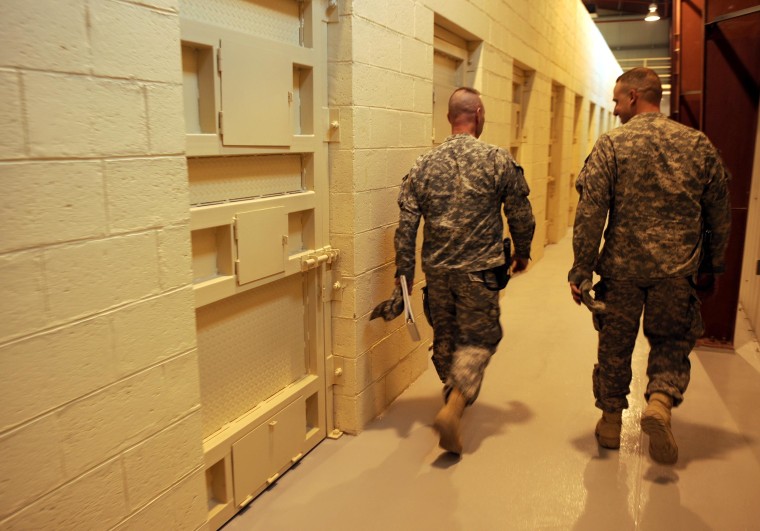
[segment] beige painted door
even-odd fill
[[[328,244],[328,231],[326,23],[326,0],[180,0],[192,244],[199,365],[210,527],[217,529],[332,431],[332,389],[326,375],[329,364],[331,268],[339,253]]]

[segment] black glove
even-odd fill
[[[400,286],[397,286],[392,294],[391,298],[380,303],[373,309],[370,319],[371,320],[381,317],[386,321],[391,321],[403,313],[404,307],[403,295]]]

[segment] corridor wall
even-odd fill
[[[0,3],[0,179],[3,195],[0,205],[0,509],[0,529],[198,529],[206,523],[206,504],[190,254],[178,12],[177,0],[108,1],[66,0],[10,0]]]
[[[412,299],[424,340],[412,343],[400,319],[389,323],[368,320],[373,306],[388,297],[393,288],[394,266],[393,237],[399,215],[395,200],[401,180],[418,156],[432,147],[433,86],[437,27],[467,43],[464,82],[481,91],[487,112],[487,122],[482,140],[508,148],[512,145],[529,183],[538,226],[532,250],[533,261],[540,260],[547,237],[547,219],[551,220],[554,242],[565,235],[571,225],[577,196],[572,183],[597,135],[614,125],[611,120],[599,120],[612,112],[612,87],[621,70],[582,3],[576,0],[397,0],[386,2],[356,0],[339,3],[329,25],[329,104],[340,111],[341,141],[330,144],[331,202],[331,243],[342,250],[340,266],[346,290],[342,301],[333,303],[333,354],[342,361],[343,371],[335,389],[336,427],[351,433],[359,432],[428,367],[431,331],[421,314],[420,289],[423,277],[418,267]],[[557,180],[548,180],[551,134],[551,102],[553,85],[562,91],[562,156]],[[519,138],[511,137],[517,128],[511,113],[514,67],[528,74],[525,112]],[[437,105],[448,100],[448,94],[436,94]],[[559,212],[547,212],[546,205],[553,205]],[[557,200],[547,201],[547,194],[557,194]],[[581,117],[583,125],[577,126],[575,116]],[[576,111],[576,96],[583,97]]]
[[[0,210],[0,478],[0,529],[204,529],[208,513],[195,322],[178,0],[8,0],[0,4],[0,172],[3,194]],[[393,284],[393,235],[397,216],[396,197],[400,180],[418,155],[431,147],[434,35],[436,24],[460,36],[467,44],[466,82],[483,92],[489,120],[483,140],[507,147],[514,145],[529,182],[539,226],[532,252],[539,261],[546,238],[547,204],[565,213],[553,217],[555,239],[567,233],[574,201],[571,174],[576,175],[600,126],[599,115],[611,112],[611,91],[620,69],[583,6],[578,0],[340,0],[335,7],[326,0],[313,0],[324,13],[329,49],[329,115],[339,117],[340,139],[330,140],[330,243],[341,250],[342,300],[333,302],[332,354],[335,358],[335,428],[357,434],[428,367],[430,330],[422,323],[423,343],[412,343],[399,323],[367,322],[372,306],[389,295]],[[548,175],[552,93],[561,90],[563,143],[558,179],[550,190]],[[513,138],[512,80],[515,65],[531,74],[520,138]],[[414,306],[421,311],[419,284],[414,291]],[[263,2],[277,10],[277,1]]]

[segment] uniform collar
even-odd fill
[[[645,112],[647,113],[642,113],[634,116],[627,122],[630,123],[635,120],[638,121],[648,121],[660,119],[664,118],[667,119],[665,115],[660,112]]]
[[[445,142],[452,141],[457,139],[466,138],[470,138],[474,140],[476,140],[474,136],[473,136],[468,133],[457,133],[459,134],[450,135],[443,141]]]

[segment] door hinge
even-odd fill
[[[339,271],[332,269],[326,271],[322,290],[322,302],[338,301],[342,300],[343,292],[346,286],[341,281],[341,275]]]
[[[322,108],[327,120],[326,136],[325,140],[328,142],[340,142],[340,108]]]
[[[218,123],[219,133],[222,134],[223,132],[223,111],[219,111],[218,116]]]
[[[297,0],[298,5],[299,29],[299,46],[303,47],[305,44],[305,9],[303,0]]]
[[[343,384],[344,366],[344,359],[330,354],[325,359],[325,364],[326,382],[328,386]]]
[[[221,44],[220,46],[217,50],[217,67],[218,73],[222,74],[222,55]]]
[[[328,0],[328,5],[326,6],[325,17],[324,22],[328,23],[338,23],[339,19],[338,0]]]
[[[251,502],[251,501],[256,497],[252,495],[248,495],[239,505],[239,508],[242,508]]]

